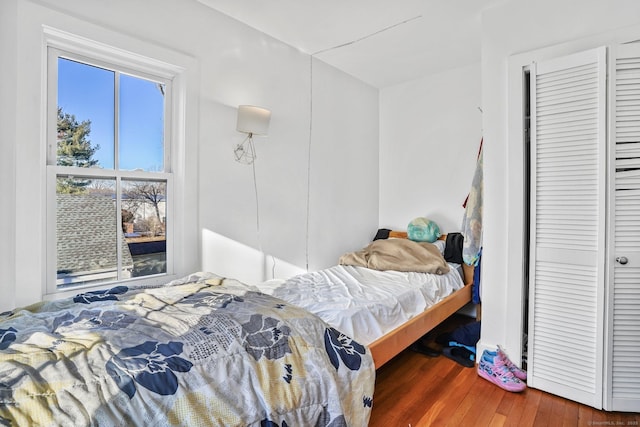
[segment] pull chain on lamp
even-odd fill
[[[256,158],[255,149],[252,136],[257,135],[266,136],[268,132],[271,114],[270,110],[260,107],[248,105],[240,105],[238,109],[236,131],[248,134],[246,138],[234,148],[234,154],[236,161],[245,164],[252,164]]]

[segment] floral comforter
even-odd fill
[[[90,292],[71,298],[47,302],[0,315],[0,425],[47,425],[166,426],[170,425],[233,426],[366,426],[371,411],[375,372],[369,350],[339,332],[304,310],[267,295],[239,282],[204,273],[198,273],[163,286],[129,288],[119,286],[106,291]]]

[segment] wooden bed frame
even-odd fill
[[[471,301],[471,284],[467,284],[461,289],[452,294],[401,326],[376,340],[369,345],[372,353],[375,367],[379,368],[409,346],[450,316]]]
[[[382,366],[417,340],[437,326],[472,300],[472,288],[474,267],[463,264],[463,276],[465,286],[402,325],[376,340],[369,345],[376,369]],[[407,237],[401,233],[391,237]],[[476,318],[480,319],[478,305]],[[439,237],[444,240],[446,235]]]

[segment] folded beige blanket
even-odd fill
[[[435,245],[425,242],[416,242],[405,239],[380,239],[373,242],[361,250],[342,255],[339,260],[339,264],[361,266],[377,270],[391,270],[409,272],[421,272],[437,274],[444,274],[449,272],[449,267],[441,253]]]

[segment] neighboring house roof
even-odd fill
[[[57,194],[57,270],[69,272],[87,272],[99,270],[117,270],[117,240],[120,235],[120,244],[123,250],[122,259],[122,267],[129,269],[134,265],[131,254],[122,234],[117,232],[118,228],[116,211],[114,201],[109,197],[85,194]]]

